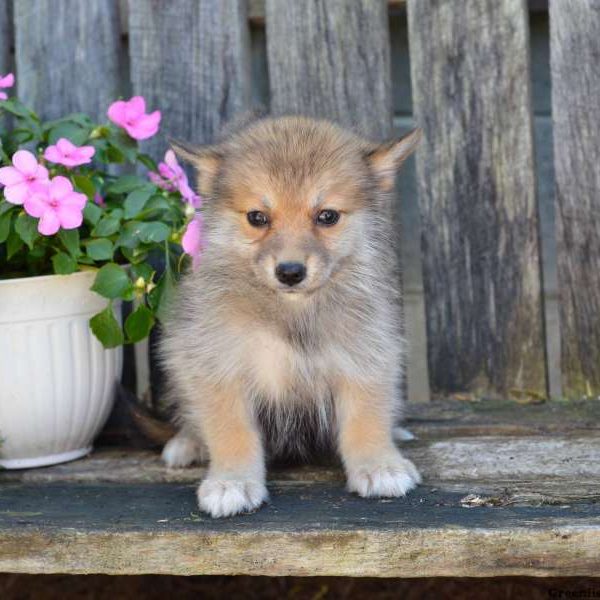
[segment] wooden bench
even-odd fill
[[[408,427],[419,439],[402,445],[424,474],[424,484],[403,500],[366,500],[346,493],[341,469],[334,465],[277,469],[270,473],[271,502],[254,514],[215,521],[198,512],[194,491],[204,469],[167,470],[154,451],[103,447],[84,460],[44,469],[0,472],[0,571],[38,573],[180,574],[327,575],[399,577],[455,576],[483,577],[513,575],[544,576],[595,576],[600,570],[600,401],[522,406],[513,404],[464,404],[457,401],[411,408]]]

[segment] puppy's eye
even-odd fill
[[[249,223],[254,227],[264,227],[269,225],[269,220],[268,216],[264,213],[260,211],[249,211],[246,216]]]
[[[317,225],[327,226],[331,226],[336,224],[339,220],[340,216],[340,212],[330,209],[326,209],[319,212],[317,216],[316,221]]]

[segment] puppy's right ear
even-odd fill
[[[217,146],[201,146],[195,147],[183,142],[171,140],[170,144],[177,156],[194,167],[197,174],[197,190],[203,197],[209,197],[212,195],[216,178],[220,168],[223,158],[222,154]]]

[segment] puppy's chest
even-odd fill
[[[313,400],[330,393],[331,382],[339,372],[340,350],[335,343],[321,342],[317,344],[308,339],[286,337],[272,331],[254,332],[249,338],[248,367],[248,377],[256,392],[272,401],[287,401],[302,400],[304,396],[309,396]]]

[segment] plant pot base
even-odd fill
[[[92,451],[92,446],[88,447],[61,453],[30,458],[0,459],[0,468],[9,469],[23,469],[41,467],[67,462],[80,458],[88,454]]]

